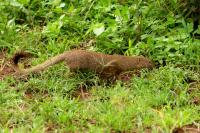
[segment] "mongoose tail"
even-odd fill
[[[17,52],[14,56],[12,60],[12,61],[14,65],[15,71],[16,69],[17,74],[26,75],[31,73],[35,73],[45,70],[49,67],[53,65],[63,61],[65,58],[65,53],[61,54],[58,55],[49,59],[42,63],[37,65],[30,68],[25,68],[27,69],[20,68],[18,64],[20,59],[23,58],[28,58],[30,57],[30,53],[24,52]]]

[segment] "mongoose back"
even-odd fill
[[[130,57],[132,56],[114,55],[109,55],[101,53],[83,50],[70,50],[72,51],[67,51],[61,54],[55,56],[38,65],[25,69],[20,69],[18,65],[20,58],[30,56],[30,54],[23,52],[16,53],[12,59],[15,67],[16,73],[20,75],[26,75],[31,73],[38,72],[45,70],[49,67],[60,62],[64,61],[71,71],[82,70],[86,70],[93,71],[97,73],[102,74],[108,73],[111,75],[110,76],[118,74],[124,71],[127,71],[135,69],[148,68],[153,68],[153,64],[149,59],[142,56],[136,56]]]

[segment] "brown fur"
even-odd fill
[[[153,68],[154,66],[153,64],[149,59],[142,56],[136,56],[132,57],[120,55],[109,55],[90,51],[82,50],[71,50],[55,56],[49,59],[42,63],[27,69],[20,69],[18,66],[18,62],[21,57],[25,57],[30,55],[30,54],[22,52],[15,54],[13,58],[13,61],[17,74],[22,75],[26,75],[35,72],[39,72],[45,70],[49,67],[60,62],[64,61],[71,71],[82,70],[86,70],[93,71],[100,74],[105,76],[108,77],[115,75],[117,75],[124,71],[127,71],[135,69],[148,68]]]

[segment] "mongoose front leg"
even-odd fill
[[[122,70],[119,65],[117,61],[115,60],[113,60],[104,65],[101,74],[100,72],[101,77],[105,78],[106,79],[111,78],[112,76],[112,80],[116,80],[118,74],[119,75],[122,71]]]

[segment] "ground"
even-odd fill
[[[99,87],[103,84],[97,85],[89,79],[85,79],[85,81],[80,84],[78,84],[77,88],[73,89],[68,96],[72,97],[67,99],[69,102],[71,98],[78,102],[75,104],[82,104],[87,106],[91,106],[90,104],[92,101],[92,106],[97,106],[101,106],[106,109],[106,105],[100,105],[106,102],[110,103],[114,107],[112,107],[106,111],[111,111],[115,114],[114,108],[122,112],[117,114],[123,116],[127,114],[126,109],[131,108],[125,106],[134,106],[131,102],[133,99],[141,101],[139,102],[133,102],[136,104],[144,104],[140,98],[130,98],[133,96],[135,97],[140,96],[145,98],[140,90],[135,90],[136,95],[130,93],[132,92],[131,87],[135,85],[140,85],[140,83],[134,84],[133,80],[133,76],[137,76],[136,81],[142,77],[144,80],[148,79],[152,80],[152,75],[144,75],[144,77],[140,74],[133,75],[128,73],[120,77],[121,80],[117,81],[117,83],[112,83],[111,88],[113,89],[109,89],[111,85],[106,85],[104,89]],[[25,85],[23,89],[24,90],[23,94],[22,99],[25,99],[18,106],[22,112],[30,109],[32,110],[28,104],[29,102],[34,103],[34,101],[43,101],[43,103],[47,102],[47,106],[49,100],[54,98],[51,91],[44,89],[40,90],[40,89],[34,86],[30,87],[31,84],[26,80],[30,80],[28,76],[26,79],[16,79],[18,83],[22,82]],[[199,106],[200,102],[198,95],[200,92],[199,88],[200,84],[198,81],[191,79],[187,81],[189,86],[186,90],[185,94],[190,95],[185,104],[190,103],[192,106],[188,108],[190,108]],[[10,60],[6,55],[6,50],[1,52],[0,58],[2,63],[1,64],[1,80],[12,75],[14,71],[12,68],[12,64]],[[200,132],[199,125],[195,121],[191,123],[187,124],[182,123],[181,126],[171,126],[174,128],[170,130],[174,133],[196,133]],[[150,95],[156,95],[154,94],[148,95],[147,93],[146,97],[150,96],[152,101],[148,104],[148,101],[146,106],[150,107],[153,111],[155,113],[163,119],[163,114],[162,110],[166,108],[168,103],[164,100],[161,104],[154,98]],[[59,123],[51,122],[46,121],[45,128],[44,127],[45,132],[49,132],[54,131],[58,128],[63,127]],[[84,120],[87,124],[96,126],[100,124],[100,125],[104,127],[100,121],[103,121],[98,118],[98,120],[94,118],[84,118],[83,113],[80,119]],[[163,128],[157,124],[153,126],[149,125],[144,127],[143,131],[147,133],[156,131],[159,132],[163,132]],[[140,132],[140,130],[136,128],[130,129],[124,129],[119,125],[118,130],[122,130],[119,127],[123,129],[122,131],[127,132]],[[170,105],[171,110],[180,108],[187,105],[176,105],[179,103],[169,103],[173,105]],[[80,124],[80,120],[72,119],[72,125],[76,126]],[[8,127],[9,127],[10,131],[14,130],[15,126],[10,123]],[[177,96],[181,94],[180,90],[172,90]],[[88,126],[79,128],[79,130],[88,130]],[[111,125],[107,127],[116,127],[108,121],[102,120]],[[18,88],[17,85],[13,85],[12,83],[8,83],[8,85]],[[162,92],[156,96],[163,95],[166,99],[164,92]],[[116,129],[111,128],[111,132],[116,132]],[[128,121],[121,119],[123,120],[119,123],[128,122]],[[18,93],[21,91],[17,88],[16,92]],[[134,105],[137,108],[142,105]],[[142,117],[148,117],[148,113],[147,116],[145,115]],[[41,106],[41,107],[45,109],[45,106]],[[93,107],[89,107],[87,108],[93,109]],[[155,70],[151,73],[156,73]],[[99,116],[104,115],[100,113]],[[183,117],[179,119],[182,121]],[[4,94],[7,95],[8,91]],[[72,74],[71,76],[77,76]],[[149,93],[153,93],[150,90]],[[151,102],[156,102],[152,104]],[[103,89],[104,90],[99,90],[99,89]],[[57,106],[54,102],[55,106]]]

